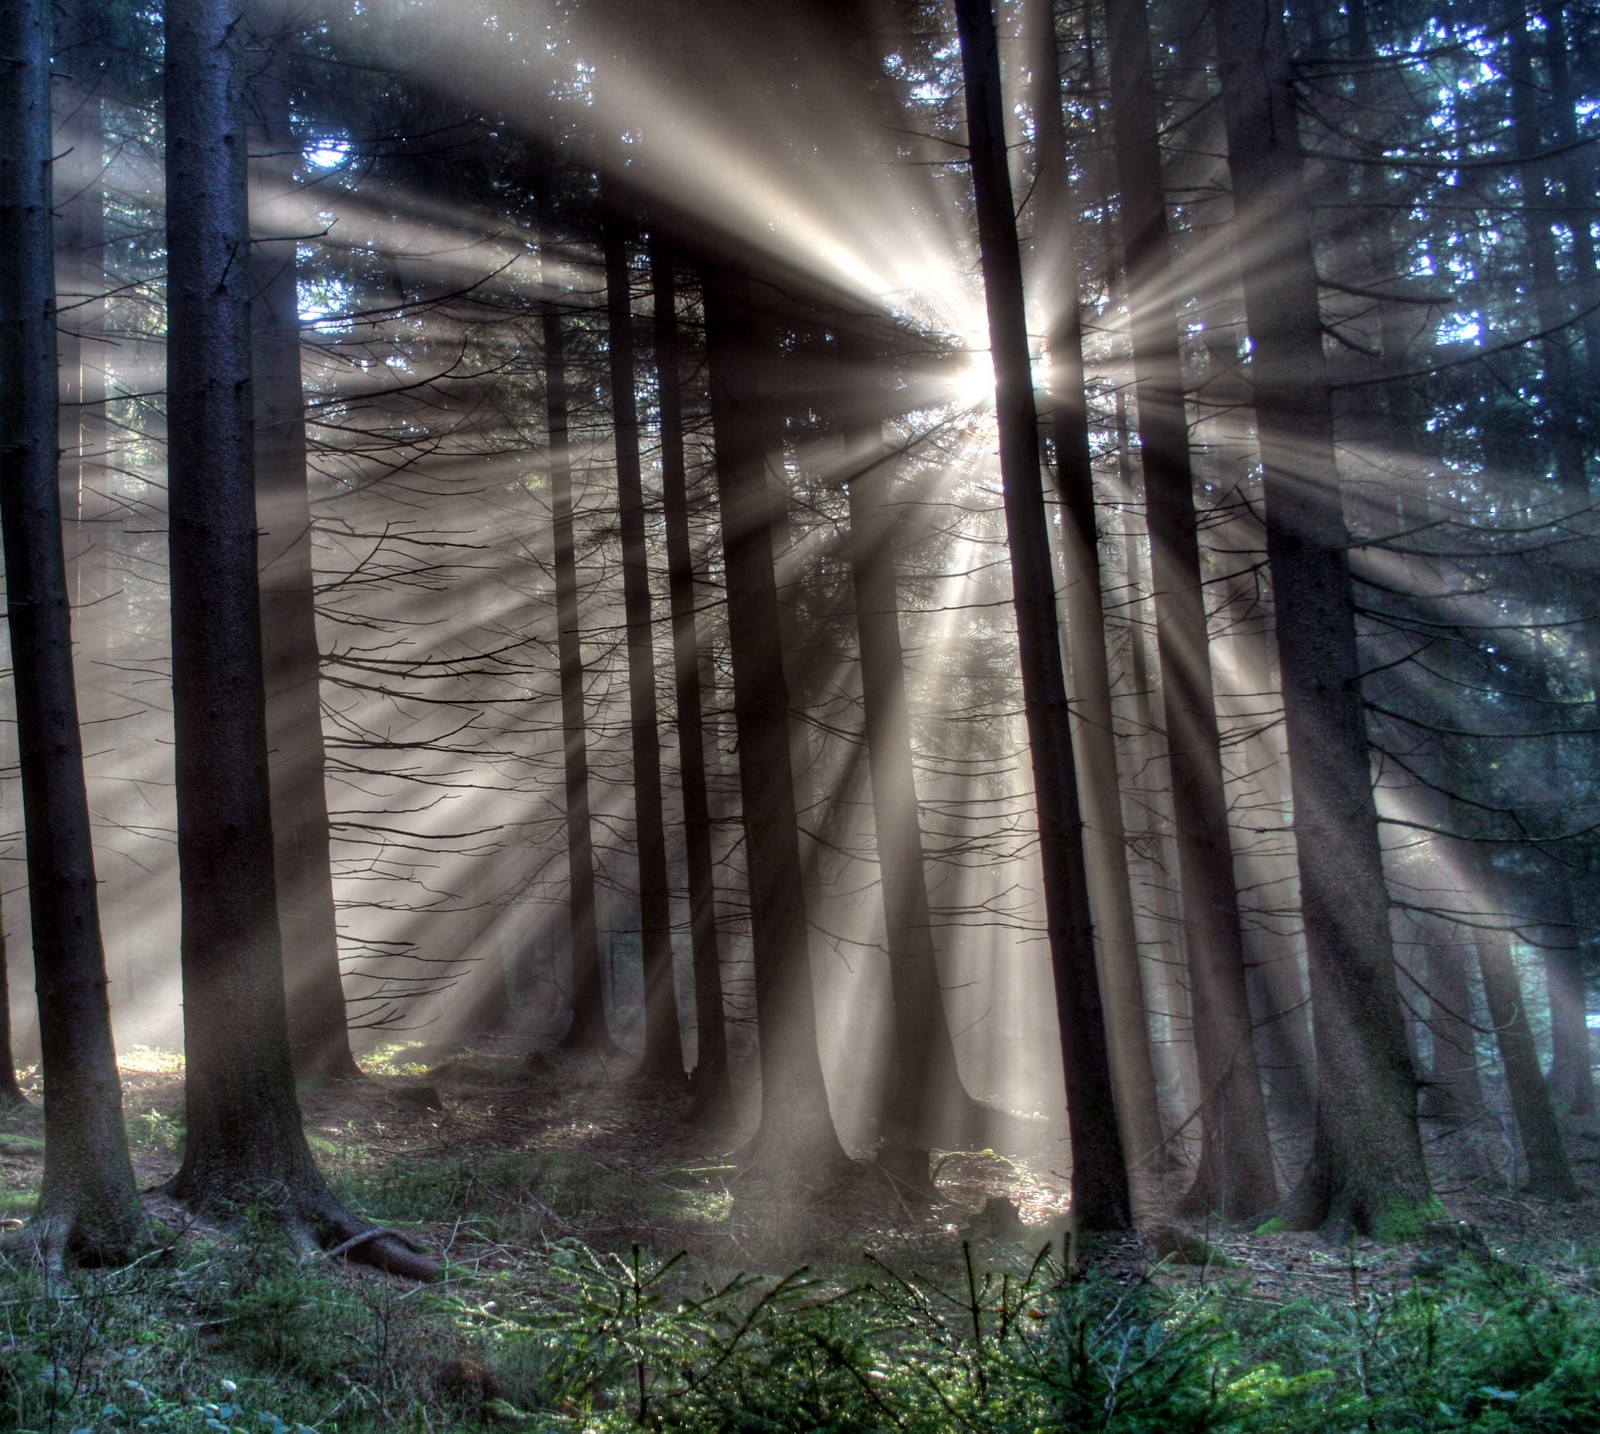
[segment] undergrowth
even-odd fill
[[[1600,1427],[1600,1320],[1593,1298],[1554,1287],[1535,1271],[1503,1259],[1472,1257],[1390,1295],[1364,1292],[1352,1277],[1349,1298],[1331,1305],[1268,1301],[1230,1284],[1181,1285],[1096,1271],[1070,1279],[1051,1259],[979,1261],[966,1246],[929,1273],[869,1260],[851,1276],[802,1270],[780,1277],[713,1277],[688,1259],[609,1253],[566,1239],[490,1274],[453,1270],[442,1287],[417,1288],[307,1260],[281,1244],[267,1223],[247,1224],[227,1239],[170,1248],[124,1270],[79,1273],[55,1287],[25,1265],[0,1266],[0,1429],[46,1434],[132,1430],[178,1431],[463,1431],[481,1426],[548,1431],[678,1430],[1133,1431],[1590,1430]]]

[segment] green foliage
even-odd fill
[[[1498,1259],[1470,1259],[1449,1266],[1438,1279],[1387,1297],[1365,1296],[1335,1307],[1302,1303],[1274,1312],[1269,1336],[1284,1367],[1339,1369],[1372,1427],[1430,1431],[1588,1431],[1600,1427],[1600,1314],[1593,1299],[1555,1288],[1535,1269]]]
[[[741,1275],[708,1281],[686,1256],[658,1261],[637,1246],[620,1256],[569,1239],[440,1288],[352,1274],[288,1248],[263,1214],[225,1240],[157,1254],[125,1270],[75,1273],[54,1286],[30,1266],[0,1268],[0,1429],[56,1433],[125,1431],[356,1434],[396,1429],[455,1434],[480,1425],[547,1431],[934,1431],[1284,1434],[1384,1430],[1574,1433],[1600,1428],[1600,1317],[1592,1291],[1560,1289],[1531,1269],[1479,1251],[1391,1293],[1366,1289],[1353,1255],[1347,1295],[1325,1302],[1268,1300],[1230,1282],[1174,1283],[1099,1270],[1071,1279],[1047,1257],[985,1269],[967,1245],[930,1275],[871,1260],[849,1279],[801,1270],[780,1278]]]
[[[553,1287],[504,1327],[506,1392],[513,1405],[536,1408],[558,1428],[603,1430],[643,1426],[677,1430],[1032,1430],[1063,1427],[1114,1430],[1290,1430],[1320,1405],[1326,1373],[1285,1374],[1246,1358],[1208,1294],[1185,1306],[1146,1283],[1123,1286],[1103,1276],[1068,1282],[1043,1257],[1027,1268],[995,1274],[979,1271],[968,1247],[954,1282],[898,1273],[880,1262],[861,1283],[842,1288],[800,1272],[776,1281],[740,1277],[691,1297],[672,1278],[677,1262],[649,1263],[637,1248],[624,1260],[569,1243],[552,1252]]]

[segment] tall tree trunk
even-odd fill
[[[1071,1152],[1072,1212],[1080,1229],[1125,1229],[1131,1215],[1127,1173],[1113,1097],[1107,1035],[1096,963],[1080,813],[1054,590],[1053,564],[1044,520],[1037,418],[1031,374],[1015,214],[1007,165],[998,52],[991,0],[957,0],[956,13],[966,91],[968,139],[996,387],[1001,469],[1027,725],[1034,778],[1045,902],[1064,1066]]]
[[[1547,1077],[1552,1096],[1573,1116],[1589,1116],[1594,1110],[1593,1056],[1588,1026],[1588,998],[1579,927],[1574,906],[1570,874],[1556,870],[1548,883],[1550,909],[1542,932],[1541,955],[1549,1002],[1552,1059]]]
[[[107,69],[114,47],[107,32],[108,7],[92,0],[57,5],[58,155],[69,156],[70,190],[57,205],[57,265],[59,298],[70,313],[60,315],[61,471],[68,591],[73,613],[75,667],[82,724],[94,730],[119,705],[107,699],[108,674],[115,671],[117,623],[113,616],[121,585],[113,553],[123,525],[111,492],[115,479],[108,414],[108,312],[106,170]],[[144,913],[130,910],[129,862],[117,848],[129,827],[142,820],[130,811],[130,783],[101,779],[92,757],[86,775],[97,860],[98,895],[106,971],[117,1004],[125,1009],[133,992],[132,934]]]
[[[550,489],[553,531],[558,663],[563,736],[567,849],[569,872],[571,1026],[560,1044],[565,1048],[605,1053],[615,1050],[608,1026],[603,986],[591,835],[584,685],[578,605],[564,334],[560,309],[548,299],[541,306]]]
[[[362,1075],[351,1054],[337,935],[320,700],[320,674],[302,384],[296,241],[292,236],[256,238],[251,251],[256,510],[276,898],[283,943],[291,1056],[295,1076],[347,1079]],[[288,88],[270,73],[252,85],[267,153],[280,156],[294,152]]]
[[[182,1164],[165,1189],[195,1209],[269,1203],[297,1240],[351,1245],[351,1257],[416,1277],[434,1274],[434,1263],[350,1216],[328,1190],[307,1146],[294,1092],[274,876],[258,574],[250,380],[250,279],[240,11],[236,0],[168,0],[164,8],[168,297],[169,535],[178,852],[182,913],[181,963],[186,1065],[186,1144]]]
[[[28,1236],[56,1268],[69,1256],[90,1263],[121,1262],[140,1244],[144,1225],[125,1138],[100,934],[91,833],[77,714],[57,461],[58,407],[52,199],[51,46],[49,0],[17,0],[0,9],[0,375],[0,535],[3,539],[43,1067],[46,1147],[43,1181]]]
[[[1479,844],[1468,841],[1460,843],[1460,868],[1477,908],[1473,934],[1488,1014],[1504,1069],[1508,1093],[1528,1168],[1530,1192],[1541,1198],[1571,1200],[1580,1194],[1569,1167],[1547,1087],[1543,1078],[1512,951],[1509,922],[1513,919],[1503,898],[1503,878]]]
[[[1100,972],[1104,990],[1116,1102],[1124,1148],[1135,1172],[1152,1172],[1162,1161],[1164,1144],[1134,918],[1113,719],[1082,346],[1076,222],[1067,186],[1067,161],[1053,0],[1033,0],[1029,18],[1033,56],[1036,169],[1034,192],[1035,227],[1043,242],[1038,283],[1047,310],[1048,380],[1039,394],[1042,426],[1061,505],[1067,644],[1071,657],[1072,741],[1079,760],[1079,794],[1085,822],[1085,845]]]
[[[17,1079],[15,1059],[12,1043],[10,993],[6,935],[3,923],[3,915],[0,915],[0,1113],[8,1108],[27,1103]]]
[[[1146,1002],[1157,1019],[1157,1058],[1161,1063],[1168,1123],[1175,1127],[1199,1106],[1199,1090],[1193,1050],[1190,992],[1182,971],[1187,963],[1187,945],[1179,905],[1169,873],[1175,864],[1167,810],[1172,786],[1157,776],[1165,755],[1164,734],[1160,732],[1154,714],[1159,695],[1157,674],[1151,670],[1146,647],[1143,589],[1145,539],[1125,517],[1124,556],[1131,609],[1129,634],[1130,656],[1128,680],[1134,715],[1136,769],[1141,775],[1135,787],[1145,826],[1134,834],[1134,846],[1143,856],[1149,917],[1156,924],[1158,952]],[[1119,390],[1114,401],[1119,486],[1127,504],[1136,502],[1125,390]]]
[[[696,1019],[696,1052],[691,1119],[716,1124],[731,1114],[732,1102],[721,973],[721,944],[716,922],[714,870],[708,797],[694,574],[689,532],[675,276],[671,256],[657,238],[652,240],[653,330],[658,381],[663,497],[674,657],[676,724],[684,819]]]
[[[1217,1209],[1232,1219],[1258,1214],[1276,1200],[1277,1190],[1253,1035],[1209,647],[1170,249],[1159,145],[1159,116],[1150,55],[1151,38],[1144,0],[1108,0],[1111,102],[1140,438],[1177,852],[1201,1093],[1202,1156],[1196,1179],[1183,1204],[1193,1210]]]
[[[614,215],[605,225],[603,245],[607,293],[607,329],[622,552],[635,807],[635,840],[638,878],[645,1016],[645,1044],[638,1075],[668,1085],[684,1081],[684,1059],[676,1000],[666,848],[661,792],[660,741],[655,682],[654,645],[634,369],[634,318],[624,233]]]
[[[1527,30],[1529,8],[1520,0],[1512,0],[1504,7],[1508,33],[1512,144],[1517,161],[1536,320],[1543,337],[1537,347],[1544,369],[1539,387],[1543,400],[1541,433],[1553,456],[1555,475],[1561,487],[1583,501],[1587,488],[1583,436],[1575,410],[1576,395],[1569,333],[1565,325],[1569,313],[1563,294],[1552,224],[1552,203],[1561,201],[1540,126],[1543,93],[1533,74],[1533,46]]]
[[[894,1022],[895,1057],[882,1108],[880,1162],[916,1190],[929,1189],[929,1147],[976,1143],[981,1133],[981,1109],[962,1083],[942,991],[929,900],[905,686],[894,556],[890,488],[896,462],[884,442],[880,415],[887,400],[880,361],[864,344],[841,337],[840,359],[855,396],[842,413],[849,512],[849,538],[869,774]]]
[[[1480,1113],[1484,1102],[1477,1055],[1477,1040],[1465,952],[1458,928],[1444,927],[1437,917],[1427,916],[1422,923],[1426,953],[1425,970],[1429,1008],[1427,1022],[1432,1042],[1428,1084],[1423,1088],[1422,1107],[1426,1116],[1453,1124],[1464,1123]]]
[[[782,433],[767,395],[758,392],[755,376],[768,368],[757,337],[761,330],[749,280],[711,269],[705,275],[707,351],[725,566],[746,862],[751,918],[762,1101],[760,1126],[750,1153],[784,1179],[819,1181],[831,1178],[844,1157],[830,1112],[820,1061],[789,734],[789,699],[781,649],[782,629],[776,581],[768,465],[781,461]]]
[[[1318,1107],[1311,1159],[1287,1210],[1296,1226],[1350,1226],[1367,1233],[1402,1234],[1436,1212],[1416,1121],[1416,1084],[1400,1011],[1362,699],[1352,588],[1334,447],[1333,415],[1322,349],[1318,291],[1303,185],[1289,50],[1281,15],[1268,0],[1218,0],[1215,16],[1224,117],[1242,262],[1246,320],[1252,347],[1250,370],[1262,463],[1268,561],[1273,591],[1318,1071]]]
[[[1573,89],[1565,6],[1557,0],[1547,0],[1535,10],[1544,18],[1554,147],[1559,155],[1560,198],[1564,207],[1563,220],[1572,238],[1572,256],[1577,308],[1584,337],[1585,379],[1591,391],[1600,390],[1600,273],[1593,234],[1596,205],[1593,157],[1580,142],[1576,97]]]

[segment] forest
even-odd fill
[[[0,1434],[534,1430],[1563,1430],[1600,1429],[1600,1121],[1593,1076],[1600,915],[1600,5],[1566,0],[8,0],[0,10],[0,894]]]

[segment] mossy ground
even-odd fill
[[[739,1132],[709,1135],[680,1124],[678,1098],[652,1098],[594,1063],[524,1060],[510,1047],[447,1052],[395,1045],[368,1058],[369,1081],[302,1092],[308,1134],[335,1188],[365,1215],[415,1234],[445,1257],[445,1279],[424,1288],[293,1253],[264,1220],[224,1228],[187,1216],[152,1191],[174,1166],[183,1136],[180,1062],[146,1051],[125,1074],[128,1123],[141,1183],[169,1241],[130,1269],[78,1274],[56,1289],[23,1263],[0,1264],[0,1430],[181,1430],[460,1431],[488,1423],[521,1428],[1151,1429],[1600,1428],[1600,1222],[1593,1202],[1561,1207],[1526,1200],[1470,1159],[1450,1171],[1445,1204],[1479,1233],[1465,1242],[1434,1221],[1421,1242],[1328,1244],[1305,1234],[1194,1228],[1220,1259],[1196,1266],[1161,1260],[1135,1236],[1095,1244],[1087,1275],[1071,1278],[1037,1250],[1061,1232],[1066,1204],[1051,1130],[1015,1123],[1009,1149],[950,1153],[938,1167],[939,1205],[909,1209],[871,1166],[820,1200],[742,1176],[730,1157]],[[39,1176],[42,1128],[37,1108],[0,1119],[0,1220],[25,1217]],[[976,1215],[993,1195],[1016,1203],[1024,1236],[991,1239]],[[1573,1131],[1580,1172],[1593,1184],[1597,1143]]]

